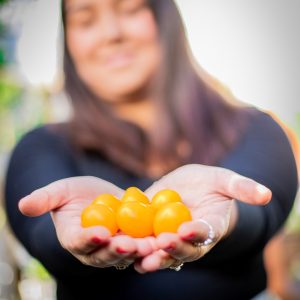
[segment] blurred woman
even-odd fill
[[[64,62],[65,90],[73,106],[74,112],[71,121],[61,124],[49,124],[33,130],[23,137],[13,152],[7,173],[6,188],[6,204],[8,217],[13,230],[30,254],[39,259],[57,280],[58,299],[167,299],[249,299],[265,289],[266,279],[262,256],[264,247],[285,221],[293,204],[297,188],[296,166],[289,142],[281,128],[267,115],[254,108],[246,106],[218,91],[215,81],[196,65],[188,46],[181,18],[173,0],[64,0],[62,10],[65,38]],[[192,213],[193,220],[181,225],[177,233],[163,233],[157,237],[135,238],[124,235],[111,236],[104,227],[81,228],[80,223],[80,211],[96,196],[102,193],[111,193],[118,197],[131,185],[143,190],[150,199],[156,191],[166,188],[177,190]]]

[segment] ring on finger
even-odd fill
[[[127,267],[131,264],[124,262],[116,264],[113,266],[118,270],[123,270],[127,268]]]
[[[179,260],[175,260],[171,266],[169,266],[169,268],[176,271],[180,271],[184,263],[183,262]]]
[[[209,245],[215,241],[215,233],[212,227],[208,222],[204,220],[199,218],[199,219],[194,220],[197,222],[203,223],[207,226],[208,226],[209,231],[208,232],[207,238],[202,242],[195,242],[192,244],[196,247],[206,246]]]

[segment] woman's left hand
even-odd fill
[[[235,225],[237,218],[237,207],[234,199],[255,205],[263,205],[268,203],[272,196],[271,191],[264,186],[250,179],[240,175],[227,169],[196,164],[191,164],[179,168],[164,176],[145,191],[150,200],[157,191],[164,189],[172,189],[177,191],[181,196],[185,205],[191,210],[193,220],[182,224],[176,233],[161,233],[156,239],[156,243],[159,249],[147,256],[139,260],[135,264],[135,269],[141,273],[150,272],[166,268],[180,269],[181,264],[199,259],[209,251],[222,239],[231,232]]]

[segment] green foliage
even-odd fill
[[[6,28],[5,30],[5,26],[1,21],[0,23],[0,36],[2,36],[5,32]]]
[[[5,78],[0,78],[0,114],[8,111],[14,107],[19,99],[21,94],[22,89],[17,85],[11,81]]]
[[[6,62],[5,59],[5,52],[3,48],[1,47],[1,43],[0,45],[0,69],[4,67]],[[5,29],[5,25],[1,21],[0,19],[0,39],[4,36],[6,28]],[[0,8],[1,10],[1,6],[2,6],[10,0],[0,0]],[[1,42],[1,39],[0,41]]]
[[[4,50],[0,48],[0,68],[4,66],[5,64],[5,57]]]
[[[299,198],[295,201],[295,202],[294,206],[290,214],[286,224],[286,229],[288,233],[300,233],[300,223]]]
[[[34,278],[40,280],[47,280],[51,279],[51,276],[42,264],[37,260],[33,258],[31,258],[24,270],[24,276],[28,278]]]

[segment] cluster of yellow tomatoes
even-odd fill
[[[177,232],[178,227],[184,222],[191,221],[192,217],[189,209],[184,205],[180,196],[176,191],[168,189],[161,190],[154,195],[151,200],[139,189],[135,187],[129,187],[125,192],[121,199],[117,199],[114,195],[108,194],[102,194],[95,198],[92,203],[83,210],[81,216],[81,222],[83,227],[98,226],[104,226],[109,229],[112,235],[121,232],[136,238],[157,235],[163,232]]]

